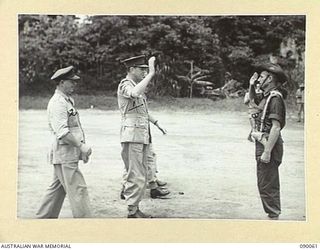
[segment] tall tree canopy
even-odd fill
[[[253,72],[253,64],[268,60],[276,60],[286,71],[290,78],[288,88],[292,90],[304,79],[305,23],[305,16],[96,16],[88,16],[85,20],[79,21],[77,17],[72,15],[19,15],[19,74],[20,94],[35,94],[41,91],[46,92],[53,89],[49,79],[54,71],[62,67],[73,65],[79,70],[82,77],[82,90],[93,92],[111,90],[115,90],[119,81],[126,74],[119,60],[141,54],[156,55],[158,59],[157,70],[153,88],[157,94],[175,95],[175,86],[180,85],[183,95],[187,96],[187,87],[184,82],[179,80],[179,76],[188,74],[191,60],[195,66],[208,72],[207,80],[213,82],[218,87],[224,85],[225,72],[230,72],[233,78],[247,85],[248,80]]]

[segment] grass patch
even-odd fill
[[[160,110],[183,111],[193,111],[197,112],[206,111],[230,111],[234,112],[239,111],[247,111],[247,107],[242,103],[242,98],[232,99],[227,99],[215,101],[205,98],[181,98],[161,97],[156,97],[156,98],[149,100],[150,109],[155,110]]]
[[[243,104],[243,98],[226,99],[214,101],[206,98],[175,98],[166,96],[164,97],[156,97],[149,100],[149,109],[157,111],[185,111],[206,112],[215,111],[243,112],[247,112],[247,106]],[[118,110],[117,98],[116,95],[75,95],[74,98],[78,109],[87,109],[92,108],[104,110]],[[46,109],[49,100],[51,96],[22,96],[19,100],[19,109]],[[293,100],[289,99],[286,102],[288,112],[296,112],[296,107]]]
[[[106,110],[114,110],[118,109],[117,100],[118,99],[114,96],[102,95],[75,95],[74,98],[76,103],[76,107],[79,109],[88,109],[92,107],[99,109]],[[46,109],[51,96],[22,96],[19,100],[19,109]]]
[[[202,98],[184,98],[162,97],[157,97],[155,98],[149,99],[149,109],[160,111],[160,110],[179,111],[206,111],[215,110],[242,111],[246,111],[246,106],[242,104],[242,98],[214,101],[210,99]],[[82,109],[88,109],[92,107],[97,109],[106,110],[118,110],[117,100],[116,96],[104,95],[75,95],[74,97],[76,104],[77,108]],[[49,100],[51,96],[41,96],[37,97],[33,96],[21,96],[19,102],[19,109],[46,109]]]

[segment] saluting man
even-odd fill
[[[271,63],[267,63],[259,66],[260,75],[255,74],[251,77],[249,91],[250,95],[255,96],[254,87],[254,82],[257,81],[263,93],[263,99],[259,101],[258,105],[260,108],[261,112],[255,116],[256,131],[252,132],[252,136],[256,139],[257,182],[261,200],[264,210],[270,219],[278,219],[281,212],[280,195],[280,188],[279,173],[278,169],[282,161],[283,153],[283,142],[281,132],[286,123],[286,110],[283,96],[281,92],[281,86],[287,79],[285,73],[279,65]],[[261,141],[263,137],[268,138],[264,146]]]
[[[52,182],[48,188],[42,203],[36,215],[37,218],[58,218],[64,200],[67,193],[72,211],[73,217],[78,218],[87,217],[91,216],[89,200],[86,182],[78,166],[79,159],[87,163],[92,152],[91,148],[85,143],[85,136],[79,118],[78,112],[74,105],[74,101],[71,96],[80,77],[75,74],[73,66],[69,66],[58,70],[54,74],[50,79],[56,81],[57,86],[54,94],[49,101],[47,109],[49,128],[52,135],[52,143],[50,153],[50,163],[53,165],[54,175]]]
[[[148,166],[152,157],[151,138],[149,121],[155,124],[161,130],[165,131],[159,124],[157,120],[149,116],[146,98],[144,92],[155,74],[155,57],[151,57],[148,61],[148,66],[145,62],[145,56],[141,55],[127,59],[121,62],[127,67],[127,76],[119,84],[117,93],[118,97],[118,103],[121,115],[121,121],[120,140],[122,148],[121,154],[125,167],[123,195],[128,206],[128,218],[151,218],[151,216],[140,211],[139,204],[145,192],[147,182]],[[170,192],[165,192],[158,195],[166,195]]]

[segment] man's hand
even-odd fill
[[[250,79],[249,83],[251,84],[249,85],[255,85],[255,83],[259,76],[257,72],[255,72]]]
[[[80,146],[80,150],[82,155],[86,157],[88,157],[92,154],[92,150],[91,147],[86,144],[82,143]]]
[[[149,58],[148,63],[149,69],[149,73],[154,74],[155,72],[155,62],[156,58],[153,56]]]
[[[81,159],[83,160],[84,164],[88,163],[89,159],[89,156],[81,155]]]
[[[80,147],[80,159],[83,160],[84,163],[87,163],[89,161],[89,157],[92,153],[92,151],[91,147],[86,144],[82,143]]]
[[[269,163],[271,158],[271,153],[267,151],[266,152],[265,150],[261,156],[260,161],[261,159],[261,162],[265,163]]]
[[[166,129],[161,127],[158,122],[155,124],[158,128],[163,134],[164,135],[168,134],[167,133],[167,130]]]

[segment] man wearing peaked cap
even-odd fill
[[[48,104],[47,110],[49,127],[52,137],[51,147],[49,156],[50,162],[53,166],[54,173],[54,177],[46,192],[42,203],[36,215],[37,218],[58,218],[65,197],[67,194],[74,218],[91,217],[88,192],[85,180],[78,166],[80,160],[87,164],[92,150],[86,143],[84,133],[79,118],[78,112],[74,105],[74,101],[71,96],[76,85],[76,80],[81,78],[74,73],[73,65],[57,70],[50,79],[57,81],[56,89]]]
[[[126,59],[121,61],[121,63],[123,63],[127,68],[134,67],[146,68],[150,67],[146,64],[146,57],[143,55],[139,55],[141,56],[137,56]]]
[[[121,61],[127,67],[127,76],[119,84],[117,93],[118,99],[118,103],[121,115],[121,119],[120,140],[122,148],[121,155],[125,166],[123,195],[128,206],[128,218],[151,218],[151,216],[145,214],[139,209],[139,204],[143,197],[147,184],[147,180],[149,181],[154,174],[150,177],[150,172],[154,170],[155,162],[155,155],[152,149],[152,144],[149,121],[154,124],[165,134],[166,132],[159,124],[157,120],[150,115],[148,111],[148,107],[145,94],[145,90],[155,74],[155,57],[151,57],[148,61],[148,66],[145,62],[145,56],[137,56]],[[164,190],[152,191],[157,189],[151,188],[151,196],[157,192],[157,196],[164,196],[170,193]]]
[[[78,80],[81,78],[74,73],[74,67],[72,66],[68,66],[70,67],[63,68],[58,70],[52,75],[51,80]]]
[[[264,211],[267,213],[270,219],[278,219],[281,212],[280,197],[280,188],[279,171],[278,169],[282,161],[283,153],[283,142],[281,132],[286,123],[286,110],[283,96],[280,90],[284,82],[286,82],[287,78],[284,72],[279,65],[271,63],[267,63],[258,66],[259,71],[254,73],[250,80],[249,89],[249,96],[255,101],[259,108],[259,112],[255,114],[254,119],[255,129],[251,134],[254,139],[255,137],[255,153],[257,165],[257,183]],[[262,99],[256,99],[255,87],[256,83],[258,85],[263,94]],[[264,138],[264,142],[262,142],[262,138]]]
[[[148,172],[147,176],[148,182],[147,187],[151,188],[150,189],[150,198],[159,198],[168,195],[170,192],[166,189],[164,187],[167,183],[159,180],[156,175],[157,171],[158,173],[156,159],[156,155],[151,144],[149,146],[147,165],[148,167]],[[128,71],[132,67],[144,69],[147,71],[149,67],[146,63],[146,58],[144,55],[140,55],[126,59],[121,61],[122,64],[125,65]],[[155,125],[156,125],[159,130],[164,134],[166,134],[166,129],[161,128],[157,120],[149,114],[149,121]],[[121,199],[125,199],[124,194],[124,186],[120,194]],[[126,178],[126,169],[124,175],[124,181]]]

